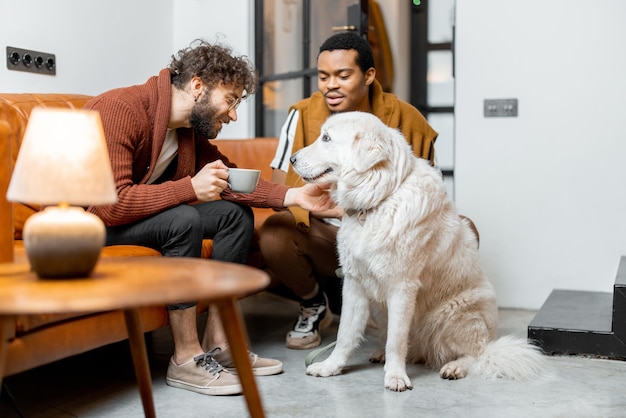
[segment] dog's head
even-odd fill
[[[395,190],[405,175],[410,148],[399,131],[386,126],[379,118],[370,113],[358,112],[344,112],[329,117],[322,127],[320,135],[314,143],[296,152],[290,159],[295,171],[307,182],[336,184],[335,200],[342,206],[352,208],[371,208]]]
[[[290,159],[295,171],[307,182],[326,183],[337,183],[340,178],[345,179],[351,173],[360,175],[370,170],[378,164],[383,163],[389,159],[385,137],[389,135],[389,128],[385,125],[374,115],[363,112],[348,112],[332,115],[322,126],[320,135],[314,143],[293,154]]]

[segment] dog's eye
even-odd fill
[[[323,142],[329,142],[331,140],[330,136],[326,133],[324,133],[321,139],[322,139]]]

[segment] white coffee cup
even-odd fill
[[[231,191],[241,193],[252,193],[256,188],[262,171],[254,169],[230,168],[228,170],[229,175],[228,180],[228,185]]]

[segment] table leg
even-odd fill
[[[141,326],[139,309],[126,309],[124,312],[132,357],[137,381],[141,397],[145,417],[155,418],[156,414],[153,399],[150,369],[147,354],[144,336]]]
[[[237,305],[237,299],[228,299],[217,302],[219,313],[235,364],[251,418],[263,418],[265,415],[256,383],[253,373],[248,352],[248,338],[245,330],[244,323]]]
[[[2,382],[6,365],[6,361],[8,349],[8,342],[10,335],[11,316],[0,316],[0,391],[2,387]]]

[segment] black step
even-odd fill
[[[546,301],[528,326],[528,338],[534,341],[548,354],[588,355],[589,356],[626,360],[626,256],[621,256],[614,287],[613,293],[564,290],[559,289],[553,290]]]

